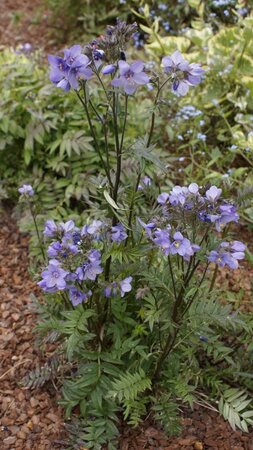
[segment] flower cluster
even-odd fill
[[[32,186],[31,185],[23,184],[18,190],[18,191],[21,195],[22,196],[26,198],[34,196],[34,191]]]
[[[58,56],[48,55],[48,60],[51,66],[50,79],[57,87],[61,88],[65,91],[68,91],[72,88],[77,90],[79,85],[78,81],[80,78],[86,80],[90,78],[93,73],[90,67],[87,67],[90,65],[90,61],[88,57],[80,52],[82,49],[80,45],[75,45],[70,48],[65,50],[63,58]]]
[[[222,242],[219,246],[217,250],[211,251],[208,257],[208,262],[213,262],[222,268],[226,265],[232,269],[237,269],[239,265],[238,260],[244,259],[246,246],[242,242],[238,241],[233,241],[231,242]]]
[[[171,56],[167,56],[163,57],[162,62],[166,73],[170,73],[172,77],[172,90],[182,96],[186,95],[189,89],[189,86],[194,86],[200,83],[204,70],[200,66],[200,64],[194,63],[190,63],[184,59],[179,51],[175,51]]]
[[[99,71],[102,75],[116,74],[115,78],[109,82],[115,88],[120,88],[126,95],[133,95],[139,85],[147,85],[148,88],[153,88],[152,80],[145,71],[145,65],[143,61],[139,60],[128,63],[126,60],[125,47],[130,38],[134,37],[136,30],[136,24],[128,25],[124,22],[118,21],[116,25],[107,27],[106,34],[92,41],[84,47],[83,52],[80,45],[75,45],[70,48],[65,50],[63,57],[49,55],[48,59],[51,66],[50,79],[56,86],[68,92],[72,88],[78,90],[80,80],[88,80],[95,73],[100,81]],[[165,56],[162,60],[164,68],[164,72],[169,75],[168,79],[172,84],[172,91],[180,95],[184,95],[188,92],[189,86],[193,86],[200,83],[204,71],[200,66],[200,64],[190,63],[184,59],[179,51],[175,51],[171,56]]]
[[[98,285],[101,292],[104,292],[104,296],[108,297],[109,288],[113,296],[118,294],[122,297],[131,290],[131,285],[132,277],[128,277],[122,280],[114,281],[110,286],[102,281],[98,280],[99,276],[105,271],[102,264],[102,257],[103,245],[120,245],[127,237],[127,232],[121,223],[111,227],[100,220],[94,220],[80,228],[76,226],[73,220],[56,224],[54,220],[49,220],[45,222],[44,237],[52,240],[49,245],[47,251],[49,262],[46,268],[41,272],[42,280],[37,283],[46,293],[54,293],[58,291],[66,291],[73,306],[86,301],[93,295],[95,289]]]
[[[187,187],[175,186],[169,193],[163,192],[159,195],[157,201],[161,208],[161,215],[156,217],[148,223],[140,222],[144,228],[147,236],[153,243],[157,247],[161,249],[165,256],[174,255],[179,254],[185,261],[189,261],[195,254],[195,253],[205,249],[207,261],[215,263],[222,267],[226,264],[230,267],[234,269],[238,267],[238,260],[243,259],[244,255],[245,245],[238,241],[228,242],[224,242],[219,245],[218,249],[207,252],[207,248],[203,248],[203,240],[205,245],[208,238],[208,232],[213,224],[217,232],[221,232],[228,223],[237,223],[239,218],[235,205],[229,203],[221,199],[222,189],[215,186],[205,189],[201,188],[196,183],[192,183]],[[200,231],[199,236],[199,242],[191,242],[189,235],[193,238],[198,234],[191,230],[198,227]]]

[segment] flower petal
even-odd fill
[[[141,85],[143,84],[147,84],[149,82],[149,78],[147,74],[143,72],[139,73],[134,73],[133,77],[132,77],[135,82],[136,83]]]
[[[130,66],[130,70],[135,73],[139,73],[143,71],[144,67],[144,62],[140,60],[137,60],[133,62]]]

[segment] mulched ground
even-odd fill
[[[37,319],[31,307],[30,293],[37,291],[36,285],[32,282],[28,272],[28,237],[20,234],[10,213],[2,213],[0,223],[0,253],[2,263],[0,269],[0,324],[1,328],[0,343],[0,427],[1,450],[52,450],[65,448],[55,443],[65,437],[63,410],[56,405],[60,394],[51,384],[37,390],[28,390],[21,386],[20,382],[25,375],[38,364],[42,365],[52,349],[48,347],[44,356],[37,346],[32,331]],[[187,450],[214,450],[218,449],[229,450],[253,450],[253,431],[249,434],[244,434],[238,431],[233,432],[227,423],[216,413],[196,405],[193,412],[185,411],[183,421],[183,431],[180,437],[167,439],[162,431],[149,422],[145,422],[135,430],[123,428],[119,448],[121,450],[174,450],[178,449]]]
[[[39,0],[0,0],[0,46],[6,46],[15,48],[26,43],[30,43],[34,50],[41,49],[46,52],[50,49],[54,49],[57,45],[54,39],[52,39],[52,26],[50,25],[49,14],[45,5],[47,1]]]

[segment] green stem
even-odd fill
[[[121,172],[121,146],[119,140],[118,119],[117,115],[118,113],[118,109],[117,105],[118,99],[118,94],[113,93],[113,118],[114,126],[115,148],[117,161],[116,168],[116,174],[114,187],[113,192],[113,198],[116,203],[117,203],[118,190],[119,188]],[[118,218],[114,218],[115,221]]]
[[[85,86],[84,84],[83,89],[83,90],[85,101],[82,98],[78,91],[76,89],[75,91],[84,108],[86,114],[94,144],[96,150],[99,156],[102,165],[105,171],[110,187],[112,188],[112,183],[109,171],[103,159],[96,136],[94,128],[92,122],[87,104],[87,99]]]
[[[218,265],[216,264],[213,274],[209,290],[210,293],[213,290],[217,275],[218,271]]]
[[[40,249],[44,260],[45,261],[47,260],[46,257],[44,250],[43,244],[42,242],[40,233],[37,225],[36,216],[33,210],[33,208],[30,202],[27,203],[29,203],[29,207],[32,217],[36,232],[37,237],[39,244]]]

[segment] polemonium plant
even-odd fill
[[[131,424],[136,425],[151,409],[156,419],[162,421],[168,432],[175,398],[183,397],[175,387],[181,379],[181,389],[193,402],[191,382],[197,386],[205,379],[199,375],[203,361],[203,347],[199,352],[199,345],[209,345],[209,355],[217,342],[215,332],[220,336],[227,330],[238,330],[241,326],[231,311],[215,301],[215,280],[219,268],[236,269],[244,257],[245,245],[234,238],[231,232],[240,218],[235,205],[223,195],[222,188],[215,186],[199,186],[194,182],[187,186],[175,186],[161,191],[145,172],[145,151],[151,148],[156,115],[161,95],[186,95],[190,86],[194,88],[200,83],[204,71],[198,63],[189,63],[178,51],[162,58],[162,67],[150,74],[142,60],[129,61],[126,55],[126,45],[137,27],[118,21],[116,26],[107,28],[106,34],[86,45],[83,50],[79,44],[64,51],[64,56],[49,56],[51,81],[66,92],[73,89],[83,108],[93,141],[94,148],[100,159],[103,178],[99,192],[101,207],[93,218],[87,216],[87,223],[76,223],[72,220],[59,223],[51,219],[46,221],[43,233],[47,263],[43,269],[38,283],[47,297],[51,316],[40,325],[42,333],[57,331],[57,335],[62,337],[62,347],[75,368],[73,376],[63,383],[63,403],[69,416],[74,406],[79,405],[81,415],[85,418],[84,443],[91,448],[100,448],[106,443],[115,449],[116,427],[120,411]],[[136,171],[131,180],[132,186],[122,183],[122,162],[131,156],[125,140],[128,129],[128,103],[139,94],[146,92],[148,83],[153,86],[152,93],[154,104],[146,134],[142,140],[142,150],[136,159]],[[94,83],[99,89],[100,97],[94,99],[91,87]],[[21,195],[28,198],[33,190],[23,187]],[[194,360],[194,368],[187,370]],[[172,362],[177,370],[173,374]],[[213,319],[218,313],[220,320]],[[140,201],[145,208],[139,208]]]

